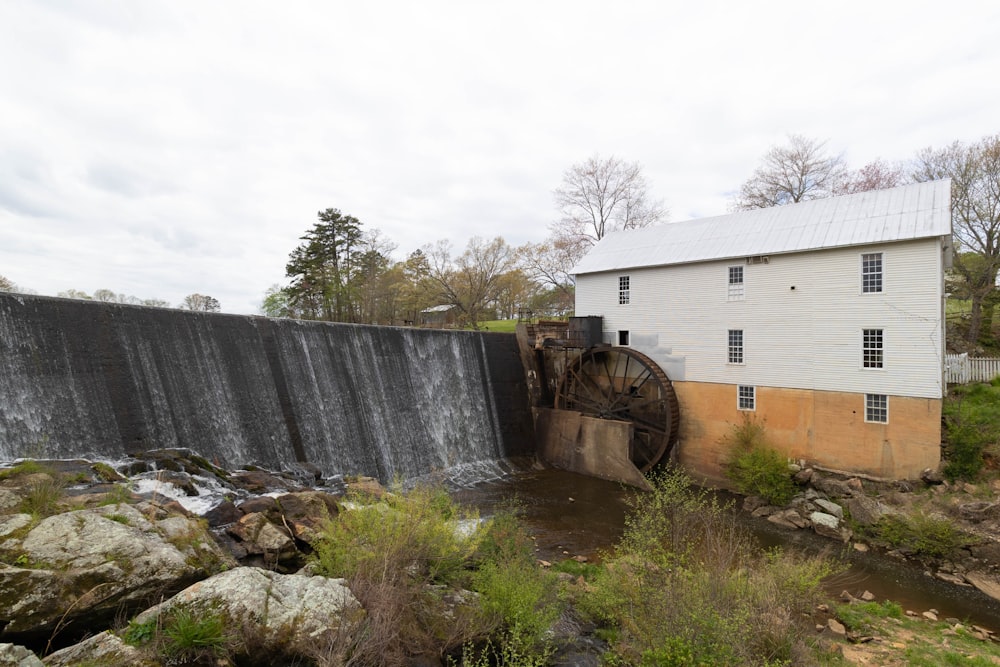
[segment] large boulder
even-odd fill
[[[45,657],[44,663],[45,667],[76,667],[80,665],[100,665],[104,667],[163,667],[164,661],[155,656],[147,655],[141,650],[124,642],[119,636],[108,631],[104,631],[77,644],[52,653]]]
[[[231,556],[220,549],[199,520],[181,516],[167,515],[159,508],[149,505],[144,512],[136,506],[120,504],[67,512],[44,518],[32,527],[11,533],[0,545],[6,564],[0,564],[0,633],[4,638],[50,632],[58,626],[64,633],[78,618],[86,617],[89,627],[122,613],[144,607],[150,600],[172,593],[235,563]]]
[[[302,574],[286,575],[254,567],[239,567],[194,584],[166,601],[139,614],[133,622],[137,624],[149,623],[180,608],[200,614],[220,614],[227,620],[227,626],[242,634],[241,643],[258,646],[261,653],[272,655],[300,656],[313,655],[317,649],[344,640],[354,622],[363,614],[360,605],[343,580]]]

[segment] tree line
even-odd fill
[[[171,304],[167,301],[161,299],[151,298],[143,299],[123,293],[117,293],[112,290],[101,288],[90,294],[74,288],[56,293],[57,297],[144,306],[170,308]],[[186,296],[182,302],[175,307],[181,309],[206,312],[221,312],[221,305],[218,300],[213,297],[195,293]],[[0,275],[0,291],[14,292],[33,293],[33,291],[26,288],[21,288],[4,276]]]
[[[538,317],[557,317],[573,312],[574,287],[571,270],[591,247],[612,231],[650,226],[668,221],[669,212],[662,200],[653,199],[640,163],[595,155],[568,168],[552,196],[558,215],[544,241],[513,247],[502,238],[471,238],[460,252],[446,239],[413,250],[403,261],[392,259],[398,246],[375,228],[365,228],[360,219],[332,207],[318,212],[317,220],[291,252],[285,267],[287,285],[273,285],[264,295],[260,313],[270,316],[374,324],[419,324],[422,313],[436,306],[452,309],[456,325],[476,328],[485,320],[513,318],[528,313]],[[993,314],[1000,297],[996,284],[1000,263],[1000,134],[917,151],[912,159],[894,163],[879,158],[855,170],[849,167],[843,155],[832,153],[824,141],[793,134],[767,151],[749,177],[732,193],[731,210],[749,210],[944,178],[952,179],[951,203],[956,253],[954,268],[947,278],[952,297],[968,304],[968,314],[961,322],[964,342],[969,346],[997,347],[992,335]],[[141,299],[101,289],[91,295],[70,289],[57,296],[156,306],[170,305],[158,299]],[[209,295],[189,294],[178,307],[206,311],[220,311],[220,303]],[[0,275],[0,290],[16,291],[18,287]]]

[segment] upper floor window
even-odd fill
[[[883,329],[862,329],[863,349],[862,359],[863,363],[863,368],[883,368],[884,360],[884,338]]]
[[[883,290],[883,255],[880,251],[879,253],[866,253],[861,255],[861,273],[862,293],[881,293]]]
[[[733,364],[744,364],[743,330],[728,330],[728,363]]]
[[[755,410],[755,387],[753,386],[738,385],[738,410],[753,411]]]
[[[619,305],[626,305],[630,303],[630,276],[626,275],[624,276],[619,276]]]
[[[865,422],[888,423],[888,396],[883,394],[865,394]]]
[[[744,266],[730,266],[728,269],[728,290],[727,297],[728,301],[743,301],[745,297],[744,280]]]

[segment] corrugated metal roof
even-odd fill
[[[739,212],[727,215],[610,233],[597,243],[572,271],[574,275],[624,269],[793,252],[951,235],[952,231],[950,209],[950,180],[945,179],[764,209]]]

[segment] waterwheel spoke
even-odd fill
[[[568,364],[557,397],[557,407],[577,410],[588,415],[630,422],[634,428],[630,454],[633,463],[645,473],[662,458],[677,430],[678,419],[676,399],[669,380],[651,359],[630,348],[603,348],[585,351],[572,363]]]

